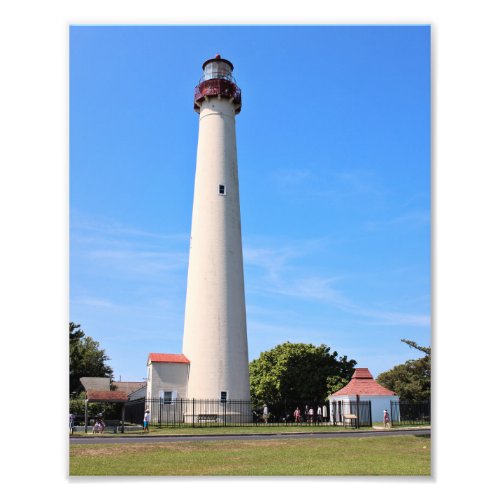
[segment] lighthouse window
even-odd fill
[[[204,71],[203,80],[216,79],[221,79],[232,80],[231,67],[226,63],[222,61],[212,61],[205,66]]]
[[[226,195],[226,190],[225,185],[219,185],[219,194],[222,195]]]

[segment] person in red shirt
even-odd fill
[[[301,422],[301,413],[299,408],[298,406],[294,412],[294,416],[296,424]]]

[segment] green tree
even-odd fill
[[[105,351],[99,348],[99,343],[88,336],[80,329],[80,325],[70,322],[69,325],[69,348],[70,360],[69,364],[70,386],[70,393],[79,392],[82,388],[80,381],[80,377],[113,377],[113,369],[105,363],[110,359],[106,354]]]
[[[402,401],[409,401],[413,402],[430,400],[431,394],[431,348],[419,346],[413,341],[402,339],[401,341],[413,348],[425,353],[424,357],[414,360],[409,360],[403,364],[397,365],[390,370],[382,373],[377,377],[378,383],[397,393]]]
[[[264,403],[272,404],[285,399],[298,401],[305,400],[323,401],[338,385],[339,388],[347,384],[353,374],[356,361],[348,360],[346,356],[338,358],[338,352],[330,353],[330,348],[325,345],[315,346],[311,344],[295,343],[286,342],[260,354],[259,358],[252,361],[249,366],[250,372],[250,390],[253,403],[261,407]]]
[[[417,344],[413,341],[405,339],[401,339],[401,341],[405,343],[411,347],[421,351],[430,356],[431,354],[431,348],[429,347],[424,347]]]

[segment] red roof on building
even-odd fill
[[[334,396],[359,395],[381,396],[391,396],[396,394],[388,389],[387,389],[376,382],[367,368],[357,368],[355,371],[349,383],[343,388],[331,395]]]
[[[150,353],[148,358],[148,362],[173,363],[179,363],[190,364],[190,361],[182,354],[170,354],[154,353]]]
[[[136,391],[145,386],[146,386],[146,382],[139,382],[113,381],[112,383],[116,388],[116,390],[125,392],[128,395]]]
[[[108,391],[92,390],[88,390],[86,394],[87,394],[87,399],[91,402],[124,402],[128,401],[128,395],[123,391]]]

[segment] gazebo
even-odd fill
[[[119,390],[111,390],[111,379],[108,377],[81,377],[80,381],[84,388],[86,393],[85,406],[85,433],[87,432],[88,422],[88,402],[107,403],[122,403],[122,408],[121,428],[123,433],[124,431],[125,403],[129,400],[128,393],[120,387]]]
[[[384,408],[390,411],[391,402],[399,402],[399,396],[394,392],[382,386],[374,380],[370,372],[367,368],[357,368],[348,384],[338,391],[329,396],[330,406],[331,422],[335,420],[340,421],[343,416],[341,408],[355,408],[356,402],[363,402],[370,401],[373,421],[382,421]]]
[[[85,409],[85,433],[87,433],[88,421],[88,414],[87,410],[89,402],[110,403],[122,403],[121,432],[124,433],[125,403],[129,400],[126,392],[122,391],[100,390],[86,390]]]

